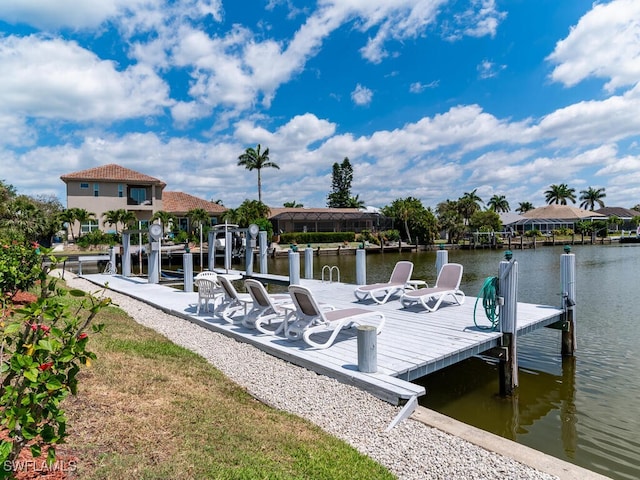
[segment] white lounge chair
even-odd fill
[[[295,320],[289,323],[285,329],[285,334],[288,339],[293,340],[303,339],[310,346],[321,349],[331,346],[342,329],[357,325],[368,324],[371,319],[377,318],[376,329],[379,335],[385,322],[385,317],[382,313],[363,308],[357,307],[330,310],[322,309],[308,288],[297,285],[290,285],[289,291],[296,310]],[[329,337],[323,342],[316,342],[310,336],[330,331]]]
[[[262,283],[254,279],[246,279],[245,286],[253,302],[251,308],[244,317],[242,323],[246,328],[254,328],[262,333],[270,335],[275,335],[283,331],[285,323],[285,316],[293,312],[293,307],[288,310],[282,307],[282,303],[291,306],[291,298],[288,294],[280,295],[269,295]]]
[[[428,287],[411,290],[406,291],[401,298],[401,303],[405,308],[411,305],[420,304],[430,312],[436,311],[445,299],[450,299],[451,302],[459,305],[463,304],[465,300],[465,294],[459,288],[461,282],[463,271],[463,265],[455,263],[446,263],[441,269],[438,275],[436,283],[434,287]],[[428,304],[433,301],[432,307]]]
[[[360,301],[370,298],[379,304],[383,304],[387,302],[392,295],[400,295],[404,293],[409,286],[408,282],[410,281],[413,270],[413,263],[409,261],[399,261],[396,264],[391,275],[389,282],[358,286],[353,292],[357,300]]]
[[[246,316],[248,307],[252,302],[252,297],[248,294],[239,294],[231,282],[231,281],[221,274],[218,279],[223,292],[223,298],[221,302],[214,311],[214,315],[219,317],[230,323],[236,323],[236,321],[241,321]],[[237,320],[234,320],[234,315],[240,311],[242,309],[242,317]]]
[[[211,301],[214,310],[217,299],[221,298],[223,293],[219,284],[215,281],[208,278],[201,278],[195,281],[198,291],[198,302],[196,314],[199,315],[201,307],[204,306],[206,311],[209,311],[209,302]]]

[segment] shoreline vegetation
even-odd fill
[[[508,238],[496,237],[494,242],[489,239],[477,239],[471,238],[455,244],[438,241],[431,245],[411,244],[404,242],[390,242],[382,245],[368,244],[364,248],[369,253],[424,251],[467,249],[528,249],[548,246],[577,245],[606,245],[618,243],[640,243],[640,238],[629,234],[627,236],[617,235],[612,235],[605,237],[599,237],[575,235],[517,236]],[[313,248],[314,256],[347,255],[354,255],[357,250],[363,248],[363,242],[335,242],[331,243],[312,243],[304,245],[296,244],[282,244],[272,243],[268,253],[272,257],[283,257],[288,255],[289,250],[294,249],[302,253],[307,248]],[[59,246],[56,252],[56,256],[71,256],[92,255],[98,253],[109,254],[109,246],[105,245],[83,248],[70,244]],[[170,245],[172,254],[182,253],[187,245]],[[191,253],[199,253],[201,248],[196,244],[187,244]],[[206,241],[202,246],[204,253],[208,249]]]

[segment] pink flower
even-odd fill
[[[38,328],[38,324],[31,324],[31,329],[32,331],[36,331]]]
[[[46,325],[40,324],[42,325],[39,325],[40,330],[45,331],[43,332],[48,333],[50,331],[50,327]]]
[[[83,340],[87,338],[88,338],[88,334],[85,332],[81,333],[78,337],[78,340]]]

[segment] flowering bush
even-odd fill
[[[30,289],[40,277],[41,271],[41,260],[39,244],[35,243],[29,246],[14,241],[0,245],[0,291],[2,294],[2,301],[3,307],[6,302],[11,300],[18,291]]]
[[[50,252],[35,245],[30,248],[14,244],[0,249],[0,269],[16,264],[31,265],[34,253],[38,258],[40,263],[21,274],[12,273],[4,278],[0,285],[4,303],[0,325],[0,425],[8,432],[8,439],[0,441],[0,478],[12,478],[15,461],[22,450],[28,444],[34,457],[40,456],[43,447],[48,446],[47,460],[51,465],[55,460],[55,444],[61,443],[66,436],[66,418],[60,404],[68,395],[77,393],[77,376],[82,365],[89,366],[95,355],[87,349],[89,340],[88,329],[98,333],[104,326],[91,323],[102,308],[110,303],[110,298],[98,299],[79,290],[69,290],[69,295],[82,299],[73,311],[64,297],[68,292],[57,287],[56,279],[48,275],[50,269],[43,264],[47,258],[51,265],[55,265],[55,258],[47,256]],[[10,283],[9,278],[15,278],[22,289],[25,285],[39,285],[39,295],[37,301],[19,308],[11,302],[18,287]]]

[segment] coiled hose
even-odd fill
[[[487,330],[496,330],[499,325],[499,305],[498,301],[499,281],[499,277],[487,277],[484,282],[479,294],[476,300],[474,308],[474,323],[477,328]],[[476,318],[476,311],[478,303],[482,297],[482,305],[486,316],[491,324],[490,326],[478,324]]]

